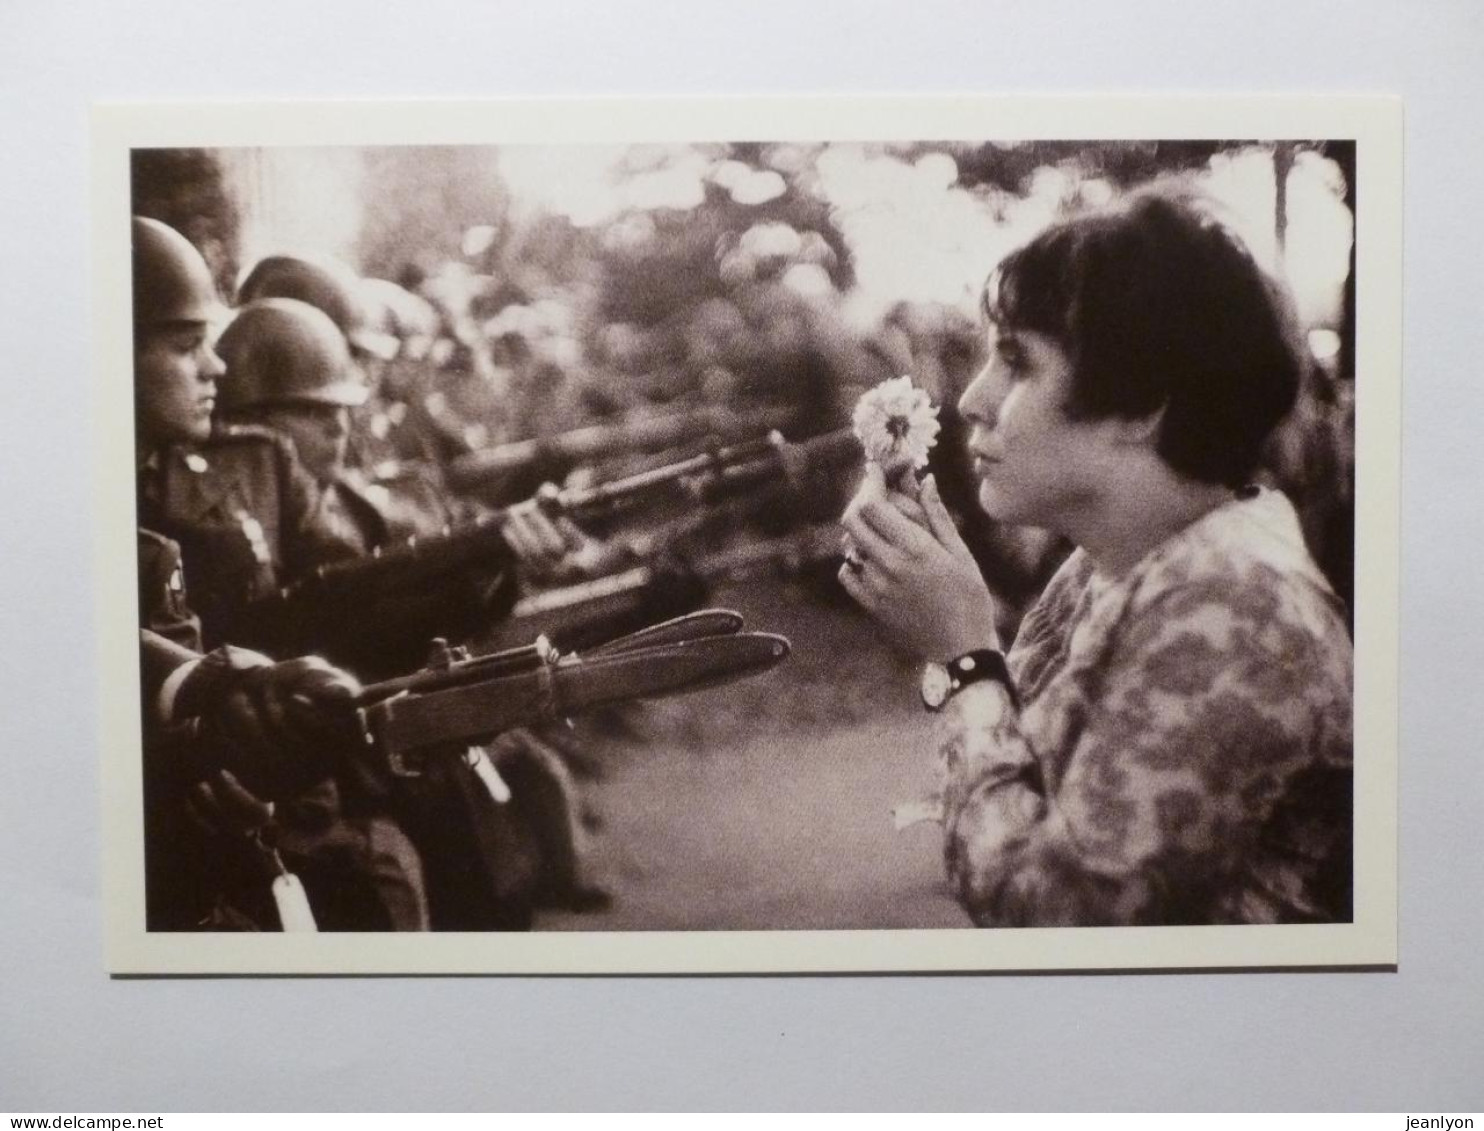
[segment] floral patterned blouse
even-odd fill
[[[956,893],[975,921],[984,926],[1267,923],[1349,920],[1351,892],[1352,647],[1340,604],[1309,557],[1292,506],[1276,491],[1253,491],[1216,509],[1166,541],[1116,581],[1102,578],[1081,550],[1065,562],[1025,621],[1008,661],[1024,706],[1018,713],[996,682],[975,683],[952,698],[937,722],[945,770],[944,811],[946,864]]]

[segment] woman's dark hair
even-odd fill
[[[1076,419],[1144,417],[1164,409],[1156,449],[1170,467],[1193,480],[1239,486],[1247,482],[1258,463],[1266,439],[1294,404],[1301,374],[1295,327],[1286,295],[1254,261],[1242,242],[1193,197],[1164,188],[1140,190],[1112,208],[1059,222],[1004,259],[985,287],[982,306],[990,319],[1004,328],[1044,333],[1066,351],[1073,366],[1073,394],[1066,411]]]

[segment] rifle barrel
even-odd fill
[[[446,479],[457,490],[472,491],[514,473],[543,464],[579,463],[636,451],[655,451],[676,446],[699,437],[732,438],[749,433],[788,426],[795,415],[792,410],[771,408],[752,413],[740,413],[709,408],[582,427],[550,436],[519,440],[472,452],[452,462],[446,469]]]
[[[818,560],[838,553],[842,529],[837,523],[824,523],[794,533],[694,557],[685,562],[690,573],[708,582],[734,577],[751,569],[781,561]],[[636,591],[654,583],[660,574],[654,567],[640,565],[614,574],[535,594],[518,601],[512,609],[510,621],[520,622],[594,603],[605,598]]]
[[[697,501],[707,501],[720,495],[764,482],[781,474],[790,477],[837,465],[860,457],[860,445],[850,430],[844,429],[794,443],[788,441],[775,431],[759,439],[702,453],[670,464],[590,487],[558,492],[549,506],[574,518],[603,514],[663,485],[691,481]]]
[[[364,686],[356,702],[363,707],[404,692],[419,692],[454,686],[532,669],[543,661],[542,653],[537,644],[529,644],[455,662],[446,667],[425,668],[400,676]]]

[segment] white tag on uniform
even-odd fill
[[[484,786],[495,803],[503,805],[511,800],[512,794],[508,785],[503,779],[484,749],[478,746],[470,746],[466,754],[466,761]]]
[[[283,931],[287,933],[317,933],[317,926],[304,889],[297,876],[286,871],[275,877],[272,883],[272,891]]]

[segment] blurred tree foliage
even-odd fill
[[[360,270],[368,276],[416,283],[445,262],[461,257],[464,236],[470,227],[482,224],[502,224],[510,202],[487,148],[470,146],[420,146],[416,147],[368,147],[361,151],[364,168],[363,215],[357,258]]]
[[[1105,179],[1119,187],[1129,187],[1165,174],[1202,169],[1215,154],[1249,143],[1226,141],[1152,141],[1038,141],[1014,144],[994,143],[948,147],[958,162],[961,182],[967,185],[989,185],[1013,193],[1023,192],[1035,171],[1047,166],[1075,166],[1083,177]]]
[[[204,149],[137,149],[130,152],[131,203],[132,213],[165,222],[182,233],[202,252],[223,295],[231,295],[239,264],[239,213],[230,192],[220,160],[213,151]]]

